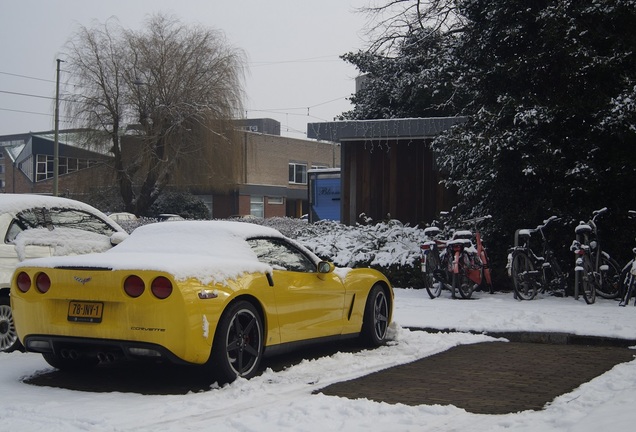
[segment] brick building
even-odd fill
[[[280,136],[280,124],[272,119],[237,120],[238,132],[235,144],[239,160],[233,176],[235,184],[223,188],[222,192],[209,185],[168,185],[168,190],[187,191],[201,197],[209,208],[214,219],[237,215],[251,215],[263,217],[284,216],[299,217],[308,212],[307,171],[313,168],[340,167],[339,146],[334,143],[292,138]],[[51,132],[0,136],[2,155],[0,159],[1,191],[7,193],[53,193],[53,156],[54,138]],[[109,167],[110,156],[91,151],[73,141],[76,131],[61,131],[59,135],[59,163],[58,190],[60,194],[81,200],[82,196],[94,189],[115,184],[114,174]]]

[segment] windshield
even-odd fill
[[[62,208],[35,208],[22,211],[16,215],[7,233],[5,240],[7,242],[13,242],[18,234],[25,230],[37,228],[46,228],[52,231],[56,228],[71,228],[104,235],[109,237],[117,231],[110,224],[93,214],[81,210]]]

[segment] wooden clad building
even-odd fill
[[[361,213],[375,220],[391,218],[413,225],[429,222],[437,217],[440,211],[449,210],[454,201],[454,194],[439,184],[440,176],[429,143],[437,134],[466,119],[462,117],[446,118],[425,118],[329,122],[308,124],[308,138],[337,142],[341,147],[341,222],[351,225],[359,221]]]

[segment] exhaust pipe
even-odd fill
[[[97,356],[98,360],[102,363],[111,363],[115,361],[116,359],[115,355],[112,353],[107,353],[101,352],[97,354]]]
[[[67,359],[76,360],[79,356],[78,352],[75,350],[62,349],[60,354],[62,358]]]

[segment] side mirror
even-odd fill
[[[128,234],[127,233],[118,232],[114,234],[110,237],[110,241],[113,246],[117,245],[124,241],[128,236]]]
[[[320,261],[322,262],[319,262],[317,267],[318,273],[323,274],[329,273],[334,271],[335,267],[333,263],[325,261]]]

